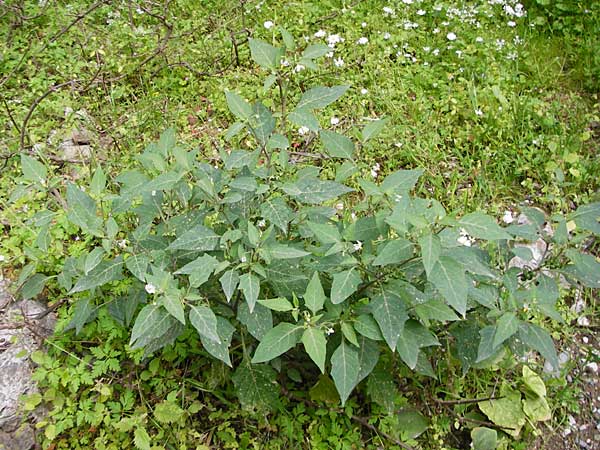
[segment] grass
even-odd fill
[[[2,269],[23,265],[32,239],[25,222],[36,209],[43,209],[43,199],[8,200],[18,187],[18,153],[36,154],[67,179],[88,176],[95,165],[102,165],[107,173],[133,162],[134,157],[167,127],[176,126],[183,144],[200,149],[203,157],[215,157],[219,148],[229,146],[222,137],[232,120],[225,103],[223,89],[234,89],[251,98],[264,74],[250,61],[247,35],[280,41],[277,26],[285,26],[301,42],[326,42],[327,35],[338,34],[345,40],[335,45],[335,59],[343,59],[343,65],[329,60],[324,71],[300,71],[292,81],[302,88],[315,83],[352,85],[346,96],[323,113],[322,126],[337,116],[340,128],[358,134],[359,126],[374,118],[388,117],[391,125],[372,143],[361,149],[359,165],[364,176],[379,162],[382,174],[401,168],[425,168],[420,188],[441,201],[450,210],[465,212],[484,208],[498,217],[527,203],[551,211],[569,211],[577,205],[598,198],[598,99],[600,64],[597,54],[600,6],[593,2],[573,2],[573,11],[546,9],[529,1],[527,16],[510,16],[495,2],[397,2],[392,13],[383,12],[388,3],[372,0],[360,2],[327,1],[265,2],[206,1],[199,7],[183,0],[161,3],[9,2],[1,6],[0,38],[5,44],[0,61],[2,135],[0,139],[0,218],[3,230],[0,252],[5,258]],[[189,413],[174,429],[153,419],[158,444],[166,448],[173,443],[199,448],[209,441],[222,448],[372,448],[390,443],[323,404],[305,404],[286,399],[275,418],[258,418],[238,409],[224,410],[233,404],[231,388],[219,375],[219,368],[201,361],[188,362],[174,349],[171,354],[156,357],[165,368],[151,374],[155,382],[142,373],[129,374],[121,367],[110,375],[132,385],[120,392],[121,410],[107,399],[92,407],[104,380],[86,378],[84,364],[52,352],[52,377],[45,387],[64,399],[64,409],[50,413],[56,436],[46,430],[47,443],[58,437],[58,448],[76,448],[94,442],[100,448],[132,446],[130,429],[111,436],[112,426],[127,417],[146,413],[177,388],[181,373],[203,373],[200,383],[211,391],[191,391],[179,405]],[[429,397],[435,389],[466,398],[483,396],[506,376],[515,378],[512,368],[472,372],[464,377],[441,359],[437,382],[405,373],[401,405],[410,404],[430,413],[431,425],[425,436],[431,448],[464,448],[464,432],[455,429],[456,409],[442,408]],[[90,349],[122,352],[127,338],[103,322],[87,331],[88,345],[63,336],[59,345],[91,361]],[[58,162],[59,144],[76,128],[89,129],[97,156],[88,164],[79,166]],[[357,398],[351,408],[370,413],[389,434],[400,426],[377,406],[362,407]],[[61,258],[64,249],[57,243],[47,264]],[[63,309],[60,320],[67,321],[72,311]],[[302,142],[295,130],[288,130],[296,143]],[[266,105],[275,90],[262,93]],[[128,397],[136,398],[126,411],[123,405]],[[263,27],[266,20],[276,23],[272,29]],[[194,402],[202,402],[201,414]],[[103,355],[94,362],[111,359]],[[325,37],[314,36],[323,29]]]

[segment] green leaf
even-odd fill
[[[478,324],[472,320],[468,320],[466,321],[461,321],[453,325],[450,330],[452,335],[456,341],[455,349],[456,349],[457,356],[461,363],[463,376],[468,372],[469,368],[473,366],[477,359],[478,348],[480,339]]]
[[[480,336],[480,340],[477,355],[477,363],[481,362],[493,357],[498,351],[499,347],[493,345],[493,341],[495,334],[496,328],[493,326],[484,326],[479,332]]]
[[[155,304],[145,305],[139,313],[135,321],[133,326],[129,345],[134,349],[143,347],[155,339],[159,338],[165,334],[175,320],[161,305]]]
[[[202,344],[207,352],[214,357],[222,361],[230,367],[232,366],[229,354],[229,347],[231,344],[232,337],[235,329],[227,319],[217,316],[217,332],[220,342],[220,343],[208,338],[204,335],[200,333],[200,337]]]
[[[265,248],[273,259],[292,259],[299,258],[312,254],[309,252],[285,245],[280,244],[276,244]]]
[[[398,394],[398,389],[394,381],[393,373],[389,367],[379,367],[368,377],[367,388],[367,393],[372,401],[383,407],[387,414],[393,414],[396,405],[395,401]]]
[[[335,181],[340,183],[344,181],[351,176],[357,173],[358,169],[355,164],[350,161],[344,161],[341,165],[336,167],[336,172]]]
[[[511,391],[506,393],[504,398],[477,403],[480,409],[492,422],[501,427],[505,427],[504,431],[513,437],[517,437],[522,427],[525,423],[526,419],[521,406],[521,394],[517,391]]]
[[[196,306],[194,305],[190,305],[189,319],[191,324],[198,331],[199,335],[220,345],[221,341],[217,329],[217,318],[214,313],[209,307],[201,305]]]
[[[308,222],[307,224],[309,228],[315,235],[318,241],[325,244],[341,243],[342,238],[338,229],[335,225],[327,223],[320,223]]]
[[[296,48],[296,44],[292,34],[284,28],[282,27],[278,27],[285,45],[286,49],[290,51],[294,51]]]
[[[272,134],[269,139],[267,143],[267,150],[281,149],[285,149],[289,148],[290,144],[288,138],[280,134]]]
[[[21,154],[21,167],[25,180],[29,181],[43,185],[46,183],[47,171],[45,165],[36,160],[36,159],[24,154]]]
[[[305,92],[303,94],[296,108],[297,109],[308,109],[310,110],[323,108],[334,102],[346,92],[349,87],[350,86],[342,85],[341,86],[327,87],[320,86],[312,88]]]
[[[358,352],[355,348],[347,344],[343,340],[339,346],[331,356],[331,375],[340,396],[342,406],[344,406],[347,399],[357,383],[360,368]]]
[[[75,328],[76,334],[80,333],[86,323],[91,320],[91,317],[95,310],[95,308],[91,301],[90,296],[80,300],[76,304],[73,313],[73,317],[65,329],[70,329]]]
[[[328,155],[332,157],[335,157],[351,159],[353,156],[355,148],[354,144],[351,139],[343,135],[331,131],[321,130],[319,134]]]
[[[205,254],[184,266],[173,274],[189,274],[190,287],[198,287],[205,283],[209,278],[210,276],[220,264],[217,258]]]
[[[574,220],[577,227],[590,231],[600,236],[600,202],[596,202],[579,206],[576,211],[569,216],[571,220]]]
[[[518,330],[519,325],[519,321],[514,313],[510,312],[506,312],[499,318],[496,324],[495,328],[495,332],[492,344],[494,348],[499,346],[506,340],[515,334]]]
[[[332,51],[332,50],[329,46],[322,44],[311,44],[304,50],[301,57],[308,59],[315,59],[323,56]]]
[[[337,304],[341,303],[356,291],[362,280],[361,279],[360,275],[356,269],[352,269],[334,274],[332,284],[330,297],[333,304]]]
[[[51,278],[41,274],[35,274],[26,280],[21,289],[21,299],[26,300],[37,297],[43,290],[47,281]]]
[[[234,292],[239,282],[240,278],[238,271],[232,269],[224,273],[219,280],[224,293],[228,302],[230,302]]]
[[[417,411],[412,409],[404,409],[397,413],[398,428],[401,433],[400,435],[405,439],[415,439],[428,429],[429,423],[425,417]]]
[[[459,263],[449,257],[441,256],[438,260],[428,278],[445,298],[449,305],[453,307],[458,313],[464,316],[467,308],[467,296],[469,291],[469,287],[464,269]]]
[[[107,179],[105,174],[101,167],[98,167],[95,171],[90,184],[90,192],[97,196],[101,194],[105,188]]]
[[[363,336],[359,336],[359,344],[358,355],[360,368],[357,380],[357,384],[369,375],[375,367],[379,359],[380,354],[379,345],[375,342]]]
[[[186,325],[184,308],[183,303],[183,299],[180,291],[176,289],[168,289],[164,294],[160,296],[159,301],[171,315],[184,325]]]
[[[440,345],[436,337],[428,330],[415,320],[408,320],[404,326],[397,343],[397,349],[400,356],[410,369],[414,370],[417,364],[420,349],[427,346]]]
[[[150,263],[150,259],[148,256],[141,254],[137,255],[132,255],[128,257],[125,261],[125,265],[128,270],[137,278],[144,283],[146,275],[148,266]]]
[[[165,400],[157,404],[154,409],[153,414],[156,419],[161,423],[166,424],[177,423],[185,414],[184,410],[175,403],[174,402]]]
[[[346,193],[354,191],[342,184],[331,181],[327,181],[314,178],[303,178],[293,183],[287,183],[282,186],[282,190],[299,202],[311,204],[318,204],[338,197]]]
[[[306,126],[310,131],[316,132],[320,130],[320,125],[318,120],[313,113],[313,112],[307,109],[300,109],[296,108],[288,114],[288,119],[293,123],[299,126]]]
[[[109,261],[104,261],[99,264],[89,273],[86,276],[79,278],[76,284],[69,292],[69,294],[73,294],[79,292],[92,289],[96,287],[101,286],[109,282],[122,279],[122,271],[123,261],[121,255],[113,260]]]
[[[552,419],[552,413],[550,408],[547,402],[546,398],[542,397],[532,396],[526,395],[526,397],[523,401],[523,410],[526,415],[534,422],[543,421],[547,421]]]
[[[354,323],[354,329],[360,334],[368,338],[376,341],[384,339],[379,326],[377,322],[371,314],[360,314],[356,319]]]
[[[386,119],[381,119],[369,122],[362,130],[362,141],[365,142],[377,136],[386,126],[389,119],[385,118]]]
[[[206,251],[210,251],[216,249],[221,238],[211,230],[202,225],[197,225],[181,235],[166,248],[169,250]]]
[[[302,333],[302,327],[289,323],[282,322],[267,332],[263,339],[258,346],[252,359],[253,364],[269,361],[279,356],[295,346],[300,340]]]
[[[438,260],[440,256],[441,252],[441,244],[440,240],[438,236],[434,234],[429,233],[425,235],[420,237],[418,241],[419,245],[421,248],[422,261],[427,275],[429,276],[435,264]]]
[[[558,370],[559,366],[557,353],[552,339],[548,332],[536,325],[523,322],[519,326],[519,337],[522,342],[529,347],[537,351],[553,366],[554,370]]]
[[[471,432],[472,446],[473,450],[496,450],[497,446],[497,431],[489,428],[483,427],[475,427]]]
[[[573,277],[579,281],[585,286],[591,288],[596,289],[600,288],[600,263],[597,262],[594,256],[577,252],[577,251],[572,250],[567,252],[568,257],[574,264],[566,266],[562,271],[564,273]]]
[[[251,314],[247,303],[241,303],[238,307],[237,317],[240,322],[245,325],[250,334],[259,341],[261,341],[269,330],[273,328],[272,314],[270,310],[259,304],[255,305],[254,311]]]
[[[409,319],[405,307],[404,302],[398,294],[384,288],[370,303],[370,309],[377,323],[386,342],[392,351],[395,351],[398,340],[403,331],[405,322]]]
[[[414,245],[409,241],[405,239],[394,239],[396,240],[388,241],[378,252],[378,256],[372,263],[373,266],[383,266],[401,263],[411,258],[414,253]]]
[[[534,394],[539,397],[545,397],[547,392],[546,387],[542,379],[532,370],[528,366],[523,366],[522,373],[523,377],[523,381],[526,387]]]
[[[95,236],[102,237],[102,219],[96,215],[97,209],[96,202],[88,195],[70,182],[67,186],[67,193],[66,193],[68,208],[67,215],[67,219],[74,224],[81,228],[84,232],[88,232]]]
[[[457,321],[459,318],[452,309],[440,300],[434,299],[415,306],[415,311],[420,318],[427,320],[435,320],[443,322],[450,321]]]
[[[253,106],[253,115],[251,116],[250,123],[253,133],[263,147],[266,145],[271,135],[275,128],[276,122],[270,110],[265,107],[262,103],[256,102]]]
[[[459,220],[459,224],[472,236],[476,238],[492,241],[495,240],[508,240],[512,239],[511,235],[499,226],[493,218],[481,212],[475,212],[466,215]]]
[[[273,46],[261,40],[250,38],[249,43],[252,58],[257,64],[266,69],[276,70],[280,66],[280,62],[282,55],[282,49]]]
[[[274,225],[283,231],[281,232],[287,233],[288,225],[294,217],[292,210],[287,205],[284,199],[280,197],[265,199],[261,206],[261,214],[263,218],[270,221]]]
[[[151,180],[143,187],[142,192],[165,191],[171,190],[179,181],[183,176],[184,172],[176,172],[172,171],[163,173],[155,178]]]
[[[274,311],[285,312],[290,311],[294,309],[294,307],[287,299],[282,297],[277,297],[279,298],[265,299],[258,300],[259,304],[269,309]]]
[[[303,334],[301,339],[306,352],[320,369],[323,374],[325,373],[326,347],[327,343],[323,330],[318,328],[311,328],[306,329]]]
[[[326,298],[318,273],[319,272],[314,272],[312,277],[307,287],[304,295],[304,299],[306,307],[311,310],[312,313],[315,314],[322,309]]]
[[[359,345],[356,333],[351,323],[349,322],[342,322],[341,325],[341,330],[344,337],[344,338],[357,347],[359,347]]]
[[[138,426],[134,432],[134,443],[135,447],[139,450],[152,450],[150,445],[151,441],[150,437],[144,427]]]
[[[258,298],[260,290],[260,281],[256,275],[248,273],[239,277],[239,288],[243,293],[247,303],[249,307],[250,312],[252,313]]]
[[[279,404],[279,391],[276,379],[277,374],[269,365],[255,365],[247,363],[242,363],[236,370],[232,376],[232,380],[235,386],[238,397],[243,408],[249,410],[268,411],[276,408]]]
[[[414,170],[399,170],[388,175],[381,184],[380,188],[383,192],[388,194],[397,193],[405,193],[413,189],[419,178],[423,173],[423,169],[416,169]]]
[[[230,91],[225,91],[226,100],[230,111],[239,119],[243,120],[248,120],[252,115],[252,108],[250,104],[238,94],[234,92]]]

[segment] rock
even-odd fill
[[[27,423],[28,416],[23,416],[20,407],[20,397],[37,391],[36,385],[31,379],[33,367],[29,357],[32,353],[41,347],[43,339],[52,333],[55,322],[54,314],[46,314],[47,310],[43,304],[32,300],[11,302],[4,283],[0,281],[0,318],[0,449],[13,449],[26,450],[32,447],[35,442],[33,427]],[[33,416],[37,415],[34,411]]]
[[[91,133],[84,129],[79,130],[75,130],[68,139],[62,141],[58,148],[59,152],[58,157],[62,160],[69,162],[79,162],[83,163],[89,161],[91,158],[93,153],[91,143]]]

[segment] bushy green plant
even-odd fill
[[[225,93],[231,113],[239,120],[228,129],[227,139],[240,145],[221,151],[215,163],[200,162],[197,152],[178,147],[174,130],[168,130],[138,157],[140,167],[119,174],[108,188],[106,174],[99,167],[86,187],[68,183],[65,190],[68,222],[79,228],[91,249],[66,259],[61,273],[49,276],[36,273],[36,260],[26,267],[21,280],[23,297],[36,296],[50,280],[76,303],[72,325],[78,332],[103,306],[125,326],[132,324],[130,346],[150,354],[175,341],[189,325],[196,329],[205,352],[235,369],[232,378],[243,406],[269,409],[278,403],[277,372],[290,363],[299,363],[310,372],[304,352],[320,372],[331,374],[343,406],[355,387],[373,371],[382,352],[394,351],[409,368],[429,375],[443,343],[458,358],[464,370],[491,365],[509,354],[535,349],[555,368],[559,367],[552,337],[540,325],[545,319],[562,320],[554,307],[560,295],[559,281],[567,279],[590,288],[600,288],[600,265],[594,257],[578,250],[590,235],[600,235],[600,203],[581,206],[568,217],[553,216],[549,223],[539,209],[524,209],[528,222],[501,227],[494,218],[478,211],[459,217],[447,213],[440,202],[411,195],[423,170],[397,170],[377,182],[355,176],[356,141],[340,133],[322,128],[317,113],[341,97],[349,86],[315,86],[296,95],[290,80],[301,67],[310,70],[330,49],[319,43],[298,51],[291,35],[282,29],[283,48],[253,38],[249,41],[252,59],[268,72],[263,95],[276,105],[272,111],[260,100],[250,103],[231,90]],[[335,161],[335,180],[324,179],[320,167],[299,164],[290,142],[293,124],[299,126],[306,152],[318,153],[314,144],[318,137],[322,156]],[[22,154],[23,179],[34,189],[45,190],[60,187],[38,160]],[[38,213],[31,224],[41,227],[35,244],[43,251],[30,253],[41,260],[55,212]],[[361,131],[358,147],[366,146],[388,123],[384,120],[370,123]],[[546,243],[543,257],[536,259],[529,248],[517,243],[542,239]],[[522,268],[509,263],[516,256],[529,263]],[[97,298],[113,297],[109,304],[97,304]],[[352,176],[354,189],[342,183]]]

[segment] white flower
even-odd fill
[[[479,108],[474,110],[475,114],[475,115],[480,117],[483,116],[483,111]]]
[[[127,246],[127,241],[126,239],[116,240],[117,246],[121,249],[125,249]]]
[[[148,294],[155,294],[157,290],[155,286],[153,284],[149,283],[145,285],[145,289]]]
[[[242,263],[246,263],[247,262],[247,258],[245,255],[241,257],[240,260]]]
[[[358,39],[357,44],[362,45],[364,45],[368,43],[368,38],[364,37],[362,37]]]
[[[297,64],[295,68],[294,67],[294,72],[298,73],[304,70],[305,70],[305,66],[301,64]]]
[[[449,32],[446,36],[448,40],[452,41],[456,40],[457,37],[455,33],[451,32]]]
[[[264,228],[266,225],[266,221],[263,219],[262,219],[257,222],[257,226],[260,228]]]
[[[395,196],[395,200],[396,202],[400,202],[402,200],[403,196],[399,194],[396,194]]]
[[[590,326],[590,320],[585,316],[581,316],[577,318],[577,325],[579,326],[586,327]]]
[[[335,47],[336,44],[339,43],[343,42],[344,40],[342,37],[337,34],[332,34],[327,37],[328,46],[332,48]]]
[[[339,118],[334,116],[335,117],[331,117],[330,121],[331,125],[335,125],[334,126],[338,124],[340,120]]]
[[[339,58],[334,59],[334,65],[337,67],[343,67],[345,63],[343,59],[341,57]]]
[[[156,190],[152,190],[151,192],[151,196],[154,196],[152,197],[156,196],[156,192],[157,194]]]
[[[310,131],[310,129],[309,128],[305,126],[301,126],[298,130],[298,134],[302,136],[303,136],[309,133]]]
[[[67,117],[73,113],[74,111],[74,109],[68,106],[64,108],[64,116]]]
[[[352,211],[351,216],[352,221],[356,221],[357,217],[355,213],[353,212]]]
[[[334,329],[332,328],[328,328],[325,332],[326,335],[330,335],[334,333]]]
[[[342,211],[344,208],[344,207],[343,203],[340,202],[335,205],[335,207],[338,211]]]
[[[271,29],[274,25],[274,23],[272,21],[268,20],[269,21],[265,21],[263,25],[266,29]]]
[[[426,14],[426,11],[421,9],[420,8],[417,12],[417,15],[422,16]]]
[[[365,88],[361,88],[360,92],[362,95],[366,95],[368,92],[369,91]]]
[[[510,27],[514,27],[516,26],[516,22],[512,21],[508,21],[510,22],[507,22],[507,25]]]
[[[510,210],[506,210],[504,213],[504,214],[502,219],[504,223],[509,224],[513,222],[514,220],[512,213]]]
[[[462,228],[459,231],[460,236],[457,238],[457,242],[462,245],[470,247],[472,245],[473,241],[471,237],[467,232],[467,231]]]
[[[431,31],[435,34],[438,34],[440,31],[440,29],[438,28],[436,28],[433,30]]]
[[[320,29],[314,35],[314,37],[318,38],[322,38],[326,36],[326,32],[324,30]]]
[[[403,2],[404,3],[409,5],[412,4],[414,0],[402,0]]]
[[[327,55],[324,55],[328,58],[333,58],[334,54],[334,52],[332,51],[325,54]]]
[[[361,25],[362,28],[366,28],[367,27],[367,23],[366,22],[362,22]]]
[[[389,40],[391,38],[391,34],[389,32],[385,32],[383,36],[384,40]]]
[[[479,43],[481,43],[485,40],[483,38],[478,36],[479,37],[476,37],[475,41]]]
[[[0,262],[4,262],[6,259],[4,255],[0,255]]]
[[[391,16],[395,15],[395,13],[394,9],[388,6],[384,7],[383,6],[383,10],[384,16]]]
[[[440,50],[436,48],[436,49],[433,50],[432,53],[434,56],[438,56],[440,52]]]
[[[362,249],[363,245],[361,241],[355,241],[357,242],[353,244],[353,247],[355,251],[358,251]]]
[[[282,67],[287,67],[291,64],[290,63],[288,60],[284,59],[282,59],[280,63]]]

